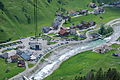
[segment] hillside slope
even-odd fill
[[[34,13],[33,10],[34,12],[34,7],[33,0],[0,0],[0,42],[1,42],[18,39],[18,38],[22,37],[31,36],[33,35],[35,30],[34,31],[33,18]],[[53,21],[55,16],[54,16],[56,11],[60,8],[62,8],[68,10],[77,10],[87,8],[87,4],[95,0],[38,0],[38,20],[39,26],[37,27],[39,27],[38,31],[40,32],[41,27],[44,26],[49,26],[51,25]],[[107,0],[106,0],[104,1],[109,1]]]
[[[9,39],[7,38],[18,39],[16,38],[26,36],[33,35],[34,32],[33,19],[34,12],[33,7],[34,9],[32,0],[14,0],[16,1],[12,0],[1,0],[1,1],[4,6],[4,10],[1,10],[0,13],[0,21],[1,19],[0,24],[1,24],[0,26],[0,30],[4,30],[3,31],[2,33],[1,31],[0,40]],[[53,3],[49,5],[46,1],[42,0],[42,1],[39,0],[38,18],[39,23],[39,27],[43,25],[50,25],[50,24],[52,21],[54,17],[54,14],[57,9],[57,7],[53,7],[58,5],[51,5],[56,3]],[[2,35],[5,35],[5,38],[2,37]],[[52,16],[49,16],[50,15]]]

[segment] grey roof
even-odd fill
[[[99,14],[105,11],[104,10],[102,7],[101,7],[97,8],[99,9],[94,10],[94,14]]]
[[[94,10],[94,14],[100,14],[99,10],[97,9],[98,10]]]
[[[57,23],[53,23],[53,28],[56,29],[57,29],[60,24],[60,22],[55,22]]]
[[[25,51],[19,51],[18,55],[20,55],[20,57],[21,57],[26,60],[30,60],[30,57],[33,53],[27,50]],[[19,54],[19,53],[20,53],[21,54]]]
[[[8,53],[3,53],[1,56],[6,59],[7,57],[8,59]]]
[[[89,24],[85,21],[80,22],[83,24]]]
[[[61,21],[62,19],[62,17],[61,16],[58,16],[57,15],[56,20]]]
[[[82,12],[87,12],[88,10],[87,9],[83,9],[83,10],[80,11]]]
[[[70,34],[72,35],[76,35],[77,34],[76,29],[70,29]]]
[[[72,25],[70,25],[70,28],[74,28],[75,27],[72,23]]]
[[[95,25],[95,22],[94,21],[90,21],[89,23],[91,26]]]
[[[76,25],[78,26],[79,27],[83,26],[84,25],[80,23]]]
[[[23,55],[20,55],[23,59],[28,60],[30,60],[30,55],[25,54],[21,54]]]
[[[46,26],[45,25],[42,29],[42,32],[47,33],[51,30],[51,28]]]
[[[110,3],[113,5],[119,5],[120,3],[119,1],[117,2]]]
[[[120,56],[120,53],[113,53],[113,55]]]

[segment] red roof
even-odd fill
[[[59,32],[60,35],[64,35],[65,34],[69,32],[63,29],[62,28]]]
[[[69,13],[75,13],[77,11],[69,11]]]

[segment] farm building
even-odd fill
[[[110,50],[111,49],[108,45],[105,45],[101,46],[97,48],[96,48],[92,51],[103,54]]]

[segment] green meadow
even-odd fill
[[[17,63],[6,63],[5,60],[0,58],[0,80],[5,80],[10,78],[25,70],[25,68],[23,68],[17,67]]]

